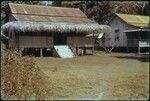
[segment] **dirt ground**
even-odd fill
[[[85,99],[90,100],[112,100],[110,99],[123,100],[131,99],[138,100],[144,100],[149,99],[149,60],[148,55],[139,56],[133,53],[115,53],[107,54],[103,52],[97,52],[93,55],[81,56],[70,59],[65,59],[49,57],[33,58],[36,60],[37,64],[47,77],[47,79],[53,92],[52,97],[50,98],[60,100],[60,99],[77,100],[81,100]]]

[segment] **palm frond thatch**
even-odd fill
[[[73,23],[65,23],[43,22],[38,22],[22,21],[12,21],[14,22],[9,22],[5,24],[1,27],[2,31],[0,32],[4,34],[11,30],[20,31],[27,32],[25,31],[36,32],[43,32],[41,31],[54,32],[69,33],[73,32],[76,33],[80,33],[80,32],[88,34],[91,33],[103,32],[107,31],[107,32],[111,30],[111,28],[109,26],[105,25],[100,25],[96,23],[81,23],[77,24]]]

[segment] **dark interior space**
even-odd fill
[[[47,48],[43,48],[42,52],[43,50],[43,57],[48,57],[52,56],[52,49],[48,48],[47,50]]]
[[[58,36],[58,34],[54,34],[54,45],[66,45],[67,43],[67,38],[65,34],[60,33]]]
[[[31,56],[40,57],[41,53],[40,52],[40,48],[25,48],[22,52],[22,56]],[[42,51],[43,57],[48,57],[52,56],[52,49],[48,48],[49,49],[45,48],[42,48]]]
[[[139,31],[135,32],[126,32],[127,38],[130,39],[149,39],[150,37],[150,33],[149,35],[150,32],[148,31]]]
[[[40,50],[37,48],[38,49],[34,48],[26,48],[22,51],[22,55],[25,56],[34,56],[39,57],[40,55]]]

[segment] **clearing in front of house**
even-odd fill
[[[49,79],[47,79],[51,88],[50,88],[53,92],[52,98],[55,99],[108,99],[106,100],[115,99],[148,99],[149,91],[149,62],[148,53],[147,55],[143,55],[142,57],[132,53],[133,54],[121,53],[115,53],[107,54],[103,52],[96,52],[95,56],[89,55],[80,57],[76,57],[71,59],[65,59],[49,57],[42,57],[34,58],[36,61],[36,65],[40,67],[40,68],[48,78]]]

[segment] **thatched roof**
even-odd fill
[[[61,7],[43,6],[36,5],[18,4],[14,4],[11,3],[9,4],[12,15],[15,19],[15,21],[12,21],[5,24],[1,27],[2,29],[1,34],[6,35],[11,29],[11,31],[34,32],[45,32],[43,31],[54,33],[52,32],[72,33],[70,34],[78,33],[91,34],[89,33],[105,32],[110,31],[111,29],[109,26],[105,25],[100,25],[97,23],[87,18],[85,14],[81,12],[78,8],[65,8]],[[18,34],[23,34],[21,33],[20,33]]]
[[[15,20],[20,21],[38,21],[55,22],[59,22],[76,23],[88,23],[95,22],[91,20],[87,18],[87,17],[80,9],[76,8],[71,8],[59,7],[47,6],[35,5],[19,4],[9,3],[9,5],[12,15],[15,19]]]
[[[77,23],[79,24],[71,23],[62,23],[46,22],[38,22],[22,21],[12,21],[14,22],[9,22],[5,24],[1,27],[3,31],[3,33],[10,31],[8,30],[22,31],[27,32],[25,31],[34,32],[40,32],[44,31],[49,32],[56,32],[69,33],[73,32],[75,33],[79,33],[81,32],[85,34],[93,33],[102,32],[107,32],[111,30],[111,28],[109,26],[105,25],[100,25],[96,23]]]

